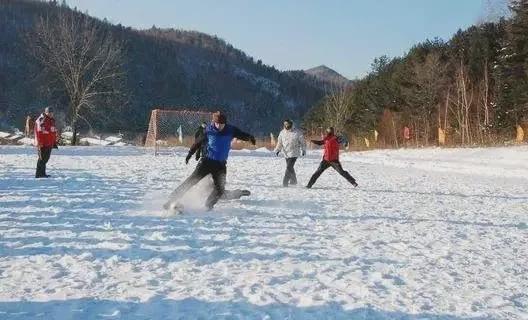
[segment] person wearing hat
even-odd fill
[[[39,116],[35,122],[35,143],[38,149],[38,158],[35,177],[38,178],[45,178],[49,177],[46,172],[46,165],[50,157],[52,148],[57,148],[56,140],[57,138],[57,132],[53,115],[53,111],[51,107],[46,107],[43,113]]]
[[[287,188],[289,184],[296,185],[297,183],[297,179],[294,167],[297,158],[306,154],[306,144],[302,133],[299,131],[293,128],[293,120],[286,119],[283,123],[283,130],[280,132],[277,140],[277,144],[274,151],[278,157],[281,151],[286,159],[286,169],[283,180],[283,186]]]
[[[339,160],[339,144],[338,137],[334,133],[334,128],[329,126],[326,130],[326,135],[322,141],[315,140],[311,140],[312,143],[319,145],[324,145],[324,150],[323,159],[315,173],[312,176],[306,188],[311,188],[322,173],[331,166],[335,170],[355,187],[359,186],[358,185],[355,180],[350,174],[349,172],[343,169]]]
[[[256,143],[254,136],[244,132],[232,125],[226,123],[227,121],[225,114],[219,111],[213,114],[212,122],[205,128],[205,135],[199,140],[194,143],[191,147],[185,161],[187,164],[194,153],[205,144],[206,153],[200,160],[197,166],[191,175],[171,193],[168,201],[163,205],[164,209],[174,210],[182,207],[178,202],[185,193],[209,174],[212,175],[214,186],[213,190],[206,200],[206,206],[210,211],[218,201],[224,194],[225,190],[226,174],[226,165],[233,138],[245,141],[250,141],[254,146]]]

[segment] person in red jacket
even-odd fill
[[[50,176],[46,174],[46,165],[50,157],[52,148],[57,148],[56,140],[57,136],[56,131],[55,120],[53,116],[53,111],[50,107],[46,107],[44,112],[39,116],[35,122],[35,140],[38,151],[38,159],[35,178],[46,178]]]
[[[324,152],[323,159],[320,164],[316,172],[312,175],[306,188],[310,188],[314,185],[316,181],[323,172],[330,167],[334,168],[337,172],[351,183],[355,187],[357,187],[357,184],[354,178],[348,172],[343,169],[339,160],[339,142],[337,137],[334,133],[334,128],[330,127],[326,129],[326,135],[322,141],[312,140],[311,142],[318,145],[324,145]]]

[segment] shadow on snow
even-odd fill
[[[300,319],[307,320],[312,319],[381,320],[392,319],[409,320],[428,319],[435,320],[490,319],[482,317],[478,318],[463,317],[425,313],[419,313],[413,314],[395,311],[385,311],[369,307],[365,307],[347,310],[337,303],[332,303],[319,306],[301,307],[285,304],[276,303],[264,305],[257,305],[244,301],[206,301],[193,298],[188,298],[181,300],[173,300],[160,297],[156,297],[146,302],[122,302],[89,298],[58,301],[35,302],[29,301],[0,302],[0,314],[3,319],[52,319],[56,320],[111,319],[195,319]]]

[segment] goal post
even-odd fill
[[[145,141],[145,147],[154,149],[155,156],[159,153],[160,149],[163,148],[178,146],[188,146],[194,142],[194,134],[202,122],[210,122],[212,117],[212,113],[207,111],[185,110],[152,109],[147,134]]]

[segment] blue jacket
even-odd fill
[[[229,152],[231,148],[231,141],[235,138],[246,141],[250,141],[254,138],[251,135],[242,131],[236,127],[229,124],[226,124],[223,130],[218,130],[212,122],[206,128],[204,137],[194,143],[189,152],[189,155],[193,153],[204,144],[206,145],[206,151],[205,158],[216,161],[225,162],[228,158]]]

